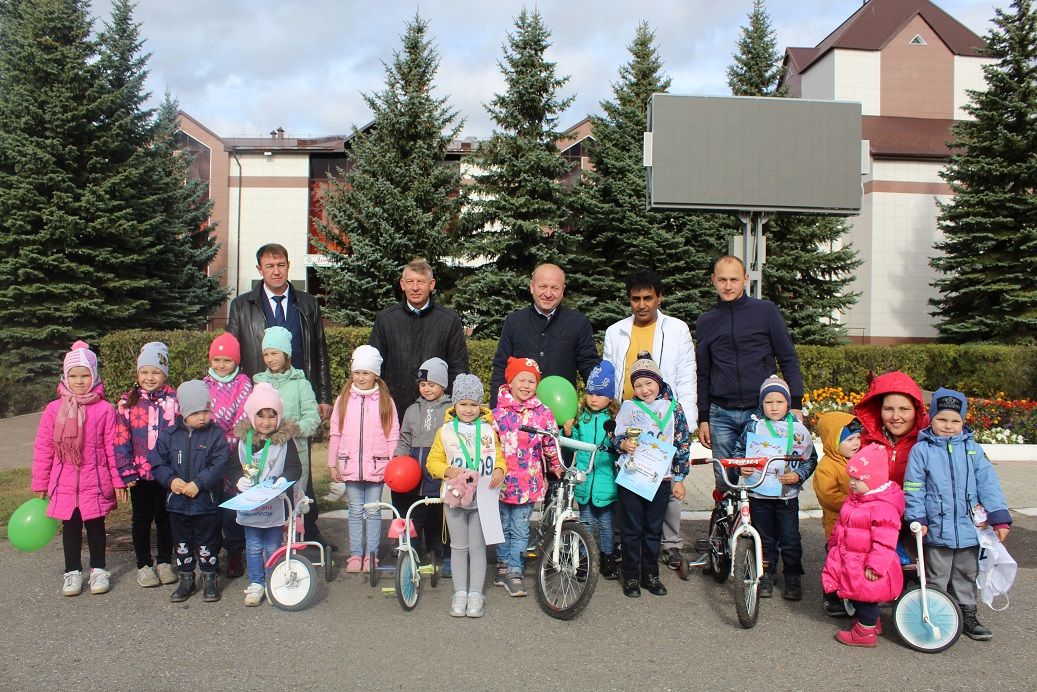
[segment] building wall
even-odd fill
[[[834,83],[834,99],[838,100],[861,101],[863,115],[881,115],[881,94],[882,56],[880,52],[837,49],[831,52],[835,62],[833,75]]]
[[[920,16],[916,16],[884,46],[881,52],[881,115],[889,116],[948,119],[954,117],[954,56],[938,36]],[[917,45],[910,42],[918,35],[927,45]]]
[[[973,119],[961,108],[970,101],[966,90],[985,90],[986,86],[983,76],[983,66],[997,62],[991,59],[954,56],[954,119]]]
[[[812,65],[808,71],[801,75],[800,90],[802,99],[830,100],[835,98],[835,52],[830,52]]]

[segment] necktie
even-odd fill
[[[279,296],[273,296],[273,300],[277,303],[274,312],[274,318],[275,326],[286,326],[286,316],[282,302],[283,302],[286,296],[283,295]]]

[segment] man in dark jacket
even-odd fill
[[[510,313],[505,319],[493,361],[490,395],[490,408],[496,407],[498,389],[504,384],[504,373],[509,357],[532,358],[537,362],[543,377],[555,375],[563,377],[576,386],[578,373],[585,380],[600,361],[595,344],[591,323],[585,315],[560,305],[564,296],[565,274],[561,268],[553,264],[541,264],[534,270],[530,283],[533,305]]]
[[[469,358],[462,322],[457,313],[434,302],[431,298],[435,283],[432,267],[422,258],[416,258],[404,267],[400,282],[404,297],[401,302],[379,312],[370,333],[369,344],[377,348],[383,358],[382,373],[401,421],[407,408],[418,398],[417,372],[422,363],[431,358],[442,358],[448,365],[448,382],[453,382],[455,375],[469,371]]]
[[[782,374],[790,388],[793,413],[800,417],[804,388],[798,357],[784,321],[774,303],[749,297],[745,292],[748,275],[741,259],[724,255],[715,264],[711,280],[718,293],[718,302],[696,320],[696,349],[698,400],[699,442],[712,449],[714,458],[731,458],[738,438],[758,404],[760,386],[766,378],[777,373],[779,362]],[[721,477],[716,476],[718,489],[726,489]]]

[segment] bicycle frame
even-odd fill
[[[935,638],[940,638],[941,634],[939,626],[932,622],[929,611],[928,598],[926,588],[927,584],[926,580],[923,545],[923,536],[921,532],[921,526],[919,522],[911,522],[909,529],[915,536],[918,561],[918,576],[920,584],[922,611],[923,620],[931,629]]]
[[[401,517],[397,509],[389,503],[380,502],[365,503],[362,507],[366,510],[378,509],[383,510],[387,509],[392,512],[394,519],[393,523],[390,527],[390,532],[395,528],[398,532],[398,545],[395,550],[396,553],[410,552],[414,554],[416,564],[420,564],[417,554],[411,544],[411,533],[413,526],[411,517],[414,509],[419,506],[438,504],[443,504],[442,498],[430,497],[415,501],[408,509],[405,517]]]
[[[304,508],[314,501],[308,497],[304,497],[298,502],[293,504],[292,511],[288,519],[287,538],[286,543],[277,549],[267,560],[264,566],[267,570],[272,568],[282,556],[288,553],[288,558],[293,553],[308,547],[314,547],[318,549],[320,556],[320,561],[314,566],[324,566],[326,558],[324,545],[315,541],[297,541],[297,521],[302,515]]]

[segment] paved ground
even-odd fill
[[[109,562],[115,576],[113,592],[103,596],[60,597],[61,546],[56,542],[37,554],[17,553],[6,544],[0,545],[0,600],[5,622],[0,632],[0,689],[113,689],[256,688],[485,689],[744,689],[762,684],[787,689],[1033,689],[1034,611],[1037,601],[1037,519],[1019,515],[1008,545],[1021,565],[1009,610],[996,614],[982,606],[981,618],[996,634],[992,643],[964,639],[943,655],[916,654],[887,633],[875,650],[848,649],[833,641],[832,634],[847,621],[828,619],[819,608],[820,522],[811,518],[801,522],[807,555],[806,600],[794,604],[775,598],[763,602],[759,625],[749,632],[738,627],[730,587],[698,574],[685,583],[663,569],[670,596],[626,599],[614,582],[602,582],[587,611],[574,622],[557,622],[540,613],[533,597],[512,600],[491,586],[484,620],[449,618],[450,583],[426,590],[415,612],[409,613],[358,578],[337,572],[333,582],[322,587],[322,599],[307,612],[287,613],[268,606],[244,608],[241,579],[226,584],[222,603],[205,604],[197,596],[181,606],[168,603],[171,587],[143,590],[133,582],[132,555],[123,529],[115,528]],[[328,519],[323,528],[328,535],[344,536],[345,522]],[[704,529],[703,522],[685,522],[689,538]]]
[[[42,413],[35,413],[7,418],[0,418],[0,440],[4,440],[4,450],[0,457],[0,471],[24,466],[31,466],[33,457],[33,445]]]

